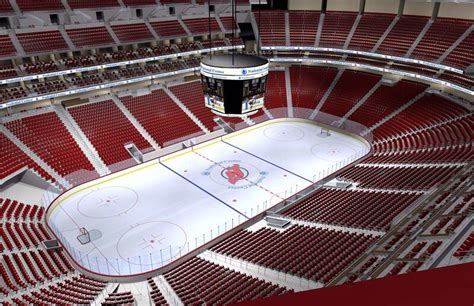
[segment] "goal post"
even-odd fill
[[[84,227],[81,227],[79,230],[79,234],[77,237],[78,241],[83,245],[91,242],[90,235],[89,231]]]
[[[331,134],[329,129],[322,127],[321,126],[320,134],[321,136],[326,137],[330,136]]]

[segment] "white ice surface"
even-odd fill
[[[321,127],[310,123],[287,121],[283,122],[270,122],[228,139],[198,148],[193,151],[161,162],[152,161],[145,168],[135,171],[126,170],[124,176],[120,173],[99,179],[97,183],[72,194],[74,190],[59,198],[61,202],[52,209],[47,222],[69,252],[82,267],[97,273],[112,275],[131,275],[149,271],[162,266],[262,211],[311,184],[311,180],[332,172],[369,151],[368,145],[355,137],[332,131],[330,137],[323,137],[320,133]],[[228,168],[237,164],[244,177],[231,184],[228,175]],[[89,232],[91,243],[82,245],[77,238],[80,227],[85,227]]]
[[[346,164],[357,157],[362,156],[369,152],[370,148],[360,140],[343,133],[331,131],[329,138],[321,133],[321,128],[315,125],[307,123],[288,121],[290,122],[280,122],[264,126],[255,130],[251,131],[252,135],[240,134],[225,141],[246,151],[254,154],[268,161],[310,180],[318,179],[318,175],[324,172],[326,177],[328,174],[327,170],[333,168],[330,173],[334,172],[337,164],[340,163]]]

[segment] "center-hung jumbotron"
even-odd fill
[[[220,54],[218,55],[211,55],[202,59],[200,67],[202,84],[204,95],[205,105],[218,115],[231,117],[236,116],[246,116],[254,114],[263,107],[269,66],[268,59],[257,56],[245,54]]]

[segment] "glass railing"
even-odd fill
[[[196,250],[210,247],[210,241],[214,243],[224,238],[223,234],[240,226],[247,221],[282,202],[367,154],[370,149],[372,137],[365,126],[352,121],[310,109],[292,108],[292,118],[288,118],[288,108],[275,108],[249,119],[254,123],[253,127],[259,128],[259,124],[270,124],[269,119],[276,119],[281,122],[313,122],[319,125],[315,130],[315,137],[327,137],[336,132],[349,134],[359,137],[360,141],[365,142],[360,148],[344,158],[333,162],[326,168],[317,167],[306,180],[286,184],[284,189],[279,189],[276,196],[265,193],[267,197],[251,198],[237,210],[218,218],[204,217],[198,214],[182,222],[195,223],[198,230],[193,231],[185,224],[186,230],[180,225],[173,224],[166,218],[177,213],[188,204],[179,200],[181,194],[186,198],[185,188],[178,186],[169,189],[149,190],[145,187],[147,180],[158,180],[158,176],[149,176],[149,173],[165,173],[163,167],[173,168],[166,161],[177,159],[203,147],[207,148],[200,139],[203,135],[191,135],[195,140],[190,148],[188,139],[180,139],[186,149],[140,164],[134,157],[106,167],[111,173],[100,177],[96,171],[81,170],[65,176],[62,186],[53,186],[43,194],[43,205],[47,208],[46,221],[48,226],[77,265],[90,272],[112,276],[129,276],[148,272],[159,269]],[[151,210],[146,212],[150,217],[143,221],[143,211],[139,222],[133,223],[134,211],[141,210],[142,197],[156,197],[156,203],[161,205],[171,205],[166,215],[158,216]],[[198,189],[204,189],[199,181],[193,181],[183,172],[170,169],[183,179],[175,182],[186,180]],[[233,125],[235,131],[241,131],[251,126],[243,121]],[[104,190],[108,188],[117,190],[95,196],[94,192]],[[166,236],[181,237],[178,243]],[[200,199],[189,199],[190,203],[200,203]],[[103,253],[102,249],[108,249],[113,256]],[[125,179],[131,173],[141,173],[132,177]],[[169,197],[161,194],[169,192],[175,195]],[[216,139],[226,141],[226,135]],[[152,224],[139,230],[147,222]],[[249,189],[258,183],[248,185]],[[135,181],[143,179],[143,184]],[[209,199],[216,196],[209,194]],[[248,191],[242,189],[242,194]],[[156,247],[156,241],[161,242]]]

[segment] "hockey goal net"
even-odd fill
[[[81,227],[79,230],[79,236],[78,234],[77,238],[82,245],[86,244],[91,242],[90,238],[90,234],[88,230],[84,227]]]

